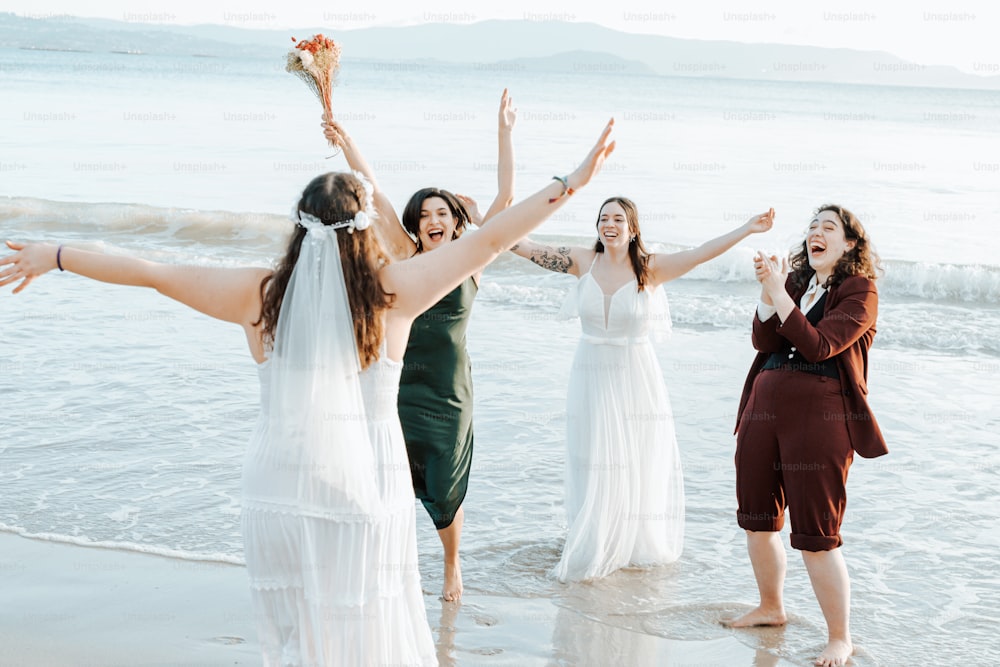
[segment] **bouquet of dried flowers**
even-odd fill
[[[340,47],[337,43],[321,34],[317,34],[310,40],[298,41],[294,47],[287,55],[286,71],[290,72],[301,78],[319,98],[328,118],[332,118],[331,98],[336,75],[339,69]],[[293,36],[292,41],[297,42]]]

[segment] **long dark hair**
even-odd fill
[[[390,261],[373,230],[349,232],[342,228],[337,235],[349,303],[354,322],[355,336],[362,368],[366,368],[377,360],[385,333],[383,313],[392,303],[393,295],[383,291],[377,271]],[[313,215],[327,224],[350,219],[365,207],[366,193],[360,180],[351,173],[327,173],[313,179],[305,188],[298,203],[298,210]],[[261,316],[255,325],[263,322],[262,337],[266,346],[273,344],[275,331],[285,291],[299,256],[302,241],[307,231],[300,225],[296,225],[290,237],[286,251],[273,273],[262,281],[260,287],[262,303]]]
[[[827,210],[833,212],[841,219],[846,241],[854,241],[854,247],[844,253],[835,266],[824,287],[831,288],[841,284],[847,277],[864,276],[874,281],[883,270],[880,258],[872,246],[871,242],[858,218],[849,210],[837,204],[825,204],[816,209],[815,216]],[[805,289],[815,272],[809,264],[808,257],[808,242],[805,238],[801,245],[793,249],[789,262],[793,286],[798,290]]]
[[[633,270],[635,274],[638,287],[638,291],[643,291],[645,286],[648,282],[650,270],[648,264],[650,254],[645,247],[642,241],[637,207],[630,199],[623,197],[610,197],[601,204],[595,226],[599,226],[600,222],[601,212],[608,203],[617,203],[624,209],[631,239],[629,244],[628,253]],[[599,237],[594,246],[594,250],[599,253],[605,253],[605,246]]]
[[[413,194],[404,209],[401,221],[404,227],[416,240],[418,251],[422,251],[422,244],[419,237],[421,212],[424,201],[429,198],[438,197],[444,200],[456,221],[456,228],[453,236],[453,240],[459,237],[470,222],[470,217],[466,209],[456,196],[449,191],[437,188],[424,188]]]

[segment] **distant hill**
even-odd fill
[[[638,61],[621,58],[606,53],[590,51],[571,51],[544,57],[520,58],[498,61],[494,63],[478,63],[473,66],[500,71],[543,71],[561,73],[614,75],[619,74],[648,75],[657,75],[656,71],[648,65]]]
[[[411,26],[339,30],[336,25],[291,30],[254,30],[218,25],[178,26],[71,17],[33,19],[0,12],[0,48],[32,48],[138,52],[153,54],[278,57],[289,47],[291,35],[302,38],[320,31],[337,39],[343,46],[345,58],[395,62],[419,60],[469,64],[484,68],[605,74],[623,73],[671,76],[991,89],[1000,89],[1000,76],[969,75],[949,66],[929,67],[911,63],[884,52],[783,45],[681,39],[661,36],[630,34],[587,23],[495,20],[464,24],[433,23]]]

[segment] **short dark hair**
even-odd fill
[[[413,194],[403,210],[402,223],[405,230],[415,237],[419,237],[421,209],[425,200],[434,197],[439,197],[445,201],[456,220],[456,231],[459,235],[470,221],[470,217],[465,207],[454,194],[446,190],[431,187],[422,189]]]

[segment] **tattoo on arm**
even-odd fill
[[[520,247],[520,243],[515,243],[509,250],[513,252],[514,251],[515,251]]]
[[[563,246],[556,249],[546,246],[532,251],[530,260],[541,267],[551,271],[567,273],[573,265],[573,261],[570,255],[571,250],[569,247]]]

